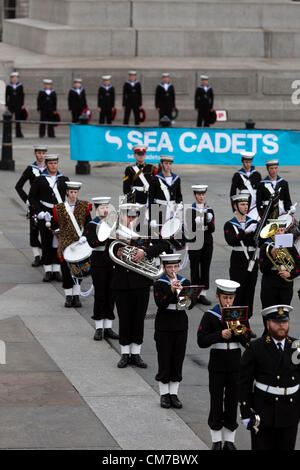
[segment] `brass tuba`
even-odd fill
[[[155,259],[150,260],[144,259],[138,262],[132,260],[136,253],[137,247],[131,246],[127,243],[123,241],[119,240],[114,240],[109,247],[109,255],[112,260],[116,263],[126,268],[150,279],[154,281],[161,277],[163,274],[163,267],[162,262],[158,268],[156,265]],[[120,245],[124,247],[123,252],[120,258],[116,256],[115,251],[117,245]]]
[[[270,253],[272,243],[268,243],[266,250],[266,255],[271,262],[278,271],[279,272],[285,270],[291,272],[295,267],[295,261],[290,253],[287,248],[283,247],[276,249],[276,255],[275,259]],[[273,238],[278,230],[279,226],[276,222],[271,222],[263,228],[259,236],[264,239],[269,238]],[[287,282],[293,282],[293,279],[282,278]]]

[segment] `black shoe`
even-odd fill
[[[212,446],[211,450],[222,450],[222,441],[217,441],[219,442],[214,442]]]
[[[105,328],[104,331],[104,337],[107,338],[115,339],[119,339],[119,335],[116,333],[110,328]]]
[[[22,133],[18,133],[17,135],[16,133],[16,138],[24,138],[24,135]]]
[[[82,305],[79,298],[79,295],[75,295],[74,297],[73,295],[73,299],[72,306],[78,308],[82,307]]]
[[[174,408],[180,409],[183,406],[181,401],[178,399],[177,395],[171,394],[170,393],[171,406]]]
[[[160,400],[160,406],[163,408],[167,408],[167,409],[171,407],[171,403],[170,396],[169,394],[163,394],[165,395],[161,395]]]
[[[72,296],[68,295],[67,294],[65,302],[64,307],[68,308],[72,308],[73,307],[72,298],[73,300]]]
[[[145,368],[149,367],[147,365],[142,359],[139,354],[131,354],[130,364],[131,362],[131,364],[141,368]]]
[[[94,336],[94,340],[97,341],[101,341],[103,338],[103,332],[102,328],[97,328],[99,329],[96,329]]]
[[[61,272],[56,271],[54,272],[52,272],[52,279],[59,282],[62,282],[62,277],[60,273]]]
[[[124,368],[129,364],[130,358],[129,354],[123,354],[122,353],[121,358],[117,365],[118,368]]]
[[[198,299],[198,303],[205,305],[211,305],[211,303],[205,296],[201,295],[200,295]]]
[[[52,278],[52,272],[45,272],[45,274],[43,278],[43,282],[51,282]]]
[[[257,338],[257,335],[251,330],[249,334],[250,338],[254,338],[253,339]]]
[[[41,264],[41,260],[40,256],[35,256],[34,260],[31,265],[33,267],[37,267]]]
[[[223,446],[223,450],[237,450],[237,449],[233,442],[225,441]]]

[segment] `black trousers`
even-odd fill
[[[237,289],[235,299],[235,305],[248,306],[248,318],[251,318],[253,313],[253,306],[255,291],[256,284],[258,275],[258,265],[257,260],[251,272],[247,271],[248,263],[244,264],[237,264],[231,265],[229,270],[230,280],[240,283],[240,287]]]
[[[233,432],[238,427],[237,420],[238,396],[238,388],[239,372],[217,372],[209,371],[210,410],[208,421],[209,428],[213,430],[220,430],[224,427]]]
[[[112,123],[112,108],[110,107],[108,108],[101,108],[101,111],[99,117],[99,122],[100,124],[104,124],[106,120],[107,125]]]
[[[172,106],[161,106],[159,112],[159,122],[162,117],[167,116],[171,121],[172,119]]]
[[[15,114],[15,120],[21,120],[21,108],[17,109],[13,109],[15,110],[9,109],[9,110],[14,116]],[[19,123],[16,123],[16,137],[21,137],[22,135],[21,127],[21,123],[17,122]],[[12,118],[13,120],[13,115]]]
[[[210,125],[209,117],[210,109],[208,108],[198,108],[197,125],[197,127],[209,127]]]
[[[280,428],[268,427],[259,426],[259,430],[257,434],[253,431],[251,431],[251,440],[252,450],[264,450],[285,451],[294,450],[295,446],[298,428],[298,424],[293,426]]]
[[[140,345],[143,343],[144,329],[144,323],[149,301],[150,288],[148,287],[139,289],[123,290],[114,290],[114,294],[119,320],[119,343],[123,346],[134,343]]]
[[[61,264],[60,263],[60,262],[57,255],[57,248],[52,248],[53,235],[50,229],[46,227],[45,228],[45,224],[44,220],[38,221],[38,226],[40,231],[41,237],[42,255],[42,259],[41,261],[43,265]]]
[[[100,267],[92,265],[91,272],[94,288],[94,299],[93,316],[91,317],[93,320],[97,320],[108,319],[113,320],[115,319],[114,310],[114,297],[112,289],[110,287],[114,271],[112,266],[104,266]]]
[[[55,136],[54,129],[54,125],[50,124],[40,124],[39,127],[39,137],[44,137],[46,132],[46,127],[47,125],[47,129],[48,137],[53,137]],[[44,111],[40,113],[40,121],[53,121],[53,111],[49,112]]]
[[[190,277],[192,285],[204,285],[206,290],[209,289],[209,274],[212,257],[213,251],[213,245],[211,244],[204,245],[200,250],[189,251],[190,269]]]
[[[124,112],[124,117],[123,124],[128,124],[129,122],[129,118],[132,110],[133,112],[136,126],[137,125],[139,125],[139,108],[136,104],[136,106],[126,106]]]
[[[158,372],[155,377],[156,380],[163,383],[176,382],[182,382],[182,368],[185,355],[188,331],[184,330],[185,331],[155,331],[154,337],[156,345],[158,364]]]
[[[79,121],[79,117],[81,114],[81,112],[77,111],[72,111],[72,123],[78,123]]]
[[[30,246],[32,247],[36,247],[41,248],[41,243],[39,238],[39,234],[40,235],[38,222],[35,222],[31,214],[29,221],[30,237]]]
[[[278,279],[279,275],[276,272],[269,275],[267,274],[263,274],[262,279],[260,296],[262,304],[262,308],[265,308],[269,306],[281,304],[290,305],[292,300],[293,294],[293,282],[288,282],[283,280],[279,283],[280,279]]]
[[[74,285],[75,284],[71,274],[70,269],[67,262],[64,259],[61,263],[62,284],[62,287],[65,289],[69,289],[73,287]]]

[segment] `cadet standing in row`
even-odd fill
[[[68,99],[68,107],[71,112],[72,116],[72,123],[78,123],[79,117],[84,109],[87,108],[87,103],[85,90],[82,86],[82,78],[75,78],[73,81],[73,87],[69,90]]]
[[[201,84],[197,88],[195,94],[195,108],[198,112],[197,123],[197,127],[209,127],[210,123],[210,112],[213,107],[214,97],[213,88],[208,84],[209,77],[205,75],[201,75]]]
[[[5,100],[5,106],[8,111],[15,115],[15,120],[22,120],[22,109],[24,109],[24,100],[25,96],[23,86],[19,79],[19,72],[12,72],[10,75],[10,82],[6,85]],[[16,122],[16,137],[20,138],[24,137],[21,130],[21,124]]]
[[[169,73],[162,73],[162,81],[157,85],[155,93],[155,107],[159,113],[159,122],[162,117],[167,116],[171,122],[172,118],[172,113],[175,108],[175,91],[174,87],[172,83],[170,83]]]
[[[136,71],[133,70],[128,73],[129,79],[124,83],[123,90],[123,98],[122,102],[124,110],[124,117],[123,124],[128,125],[131,112],[132,110],[134,114],[135,125],[139,125],[140,121],[139,115],[139,111],[142,105],[142,91],[140,82],[136,78]]]
[[[37,99],[37,109],[40,113],[40,121],[49,121],[47,122],[55,121],[54,114],[57,114],[57,96],[55,91],[52,86],[53,82],[51,79],[43,79],[44,87],[39,93]],[[39,137],[44,137],[46,130],[46,125],[48,130],[48,137],[53,138],[55,137],[54,126],[53,124],[45,124],[41,123],[39,126]]]
[[[99,117],[99,123],[102,124],[106,123],[111,125],[112,121],[112,115],[115,108],[115,90],[111,83],[111,75],[103,75],[102,78],[103,82],[98,91],[98,110],[100,114]]]

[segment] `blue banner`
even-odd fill
[[[192,128],[148,128],[84,125],[70,125],[70,136],[71,160],[89,161],[130,162],[135,161],[131,147],[137,144],[144,144],[148,146],[146,162],[158,163],[160,155],[175,155],[174,164],[239,165],[241,161],[240,152],[244,150],[256,153],[254,165],[265,165],[265,161],[278,158],[281,165],[300,165],[300,132],[287,130],[255,130]]]

